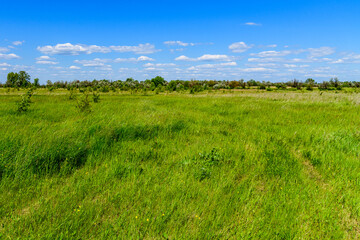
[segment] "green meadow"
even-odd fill
[[[23,92],[0,90],[0,239],[355,239],[360,237],[360,95],[352,90],[330,91],[247,90],[231,91],[211,91],[193,94],[186,93],[132,94],[128,92],[102,93],[98,103],[91,102],[91,112],[82,112],[77,109],[77,99],[70,100],[66,90],[35,90],[28,112],[16,112],[16,104]]]

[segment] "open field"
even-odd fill
[[[248,90],[229,92],[209,92],[198,94],[175,93],[143,96],[124,92],[101,94],[99,103],[92,103],[91,113],[80,113],[76,108],[76,100],[68,100],[67,91],[57,90],[51,93],[44,90],[36,90],[29,111],[17,114],[15,102],[20,99],[17,91],[8,93],[0,88],[0,239],[234,239],[354,239],[360,237],[360,95],[351,91],[270,91]]]

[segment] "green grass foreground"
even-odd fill
[[[76,100],[69,100],[65,91],[50,92],[38,90],[32,98],[33,102],[27,112],[17,114],[15,102],[21,99],[17,92],[0,92],[0,239],[314,239],[347,239],[360,237],[360,107],[360,95],[356,93],[333,92],[247,91],[192,94],[171,93],[147,96],[118,93],[101,94],[100,103],[92,103],[91,113],[80,113],[76,108]]]

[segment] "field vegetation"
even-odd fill
[[[74,82],[60,86],[55,83],[47,84],[3,85],[0,92],[0,239],[303,239],[357,239],[360,233],[360,130],[360,98],[356,83],[344,83],[334,79],[325,86],[311,81],[294,86],[282,83],[280,87],[273,85],[250,85],[231,87],[231,82],[217,82],[212,86],[204,82],[197,85],[192,82],[166,82],[159,78],[148,83],[126,80],[117,86],[111,81]],[[224,83],[225,87],[213,87]]]

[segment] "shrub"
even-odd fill
[[[214,167],[220,166],[223,161],[224,161],[224,156],[218,149],[214,148],[209,152],[207,153],[201,153],[196,157],[193,160],[197,167],[195,168],[194,169],[194,176],[197,180],[201,181],[205,179],[210,177],[212,172],[214,169]]]
[[[264,90],[266,89],[266,86],[262,84],[262,85],[259,86],[259,89]]]
[[[77,108],[78,108],[80,112],[84,112],[88,113],[91,112],[91,105],[89,100],[89,96],[87,92],[84,92],[82,96],[81,97],[77,99]]]
[[[17,102],[17,111],[20,112],[25,112],[27,111],[29,107],[31,102],[31,98],[33,94],[32,90],[27,91],[25,94],[24,93],[21,97],[21,101],[19,102]]]
[[[74,89],[72,88],[70,88],[69,91],[68,98],[69,100],[73,100],[76,99],[76,94]]]
[[[98,103],[100,100],[100,94],[95,92],[93,92],[93,99],[94,103]]]

